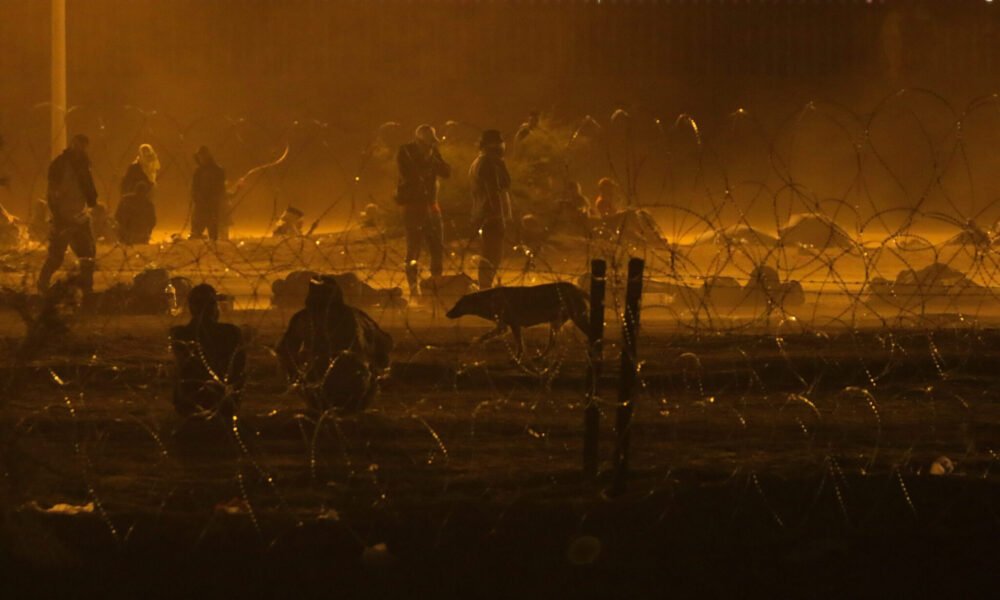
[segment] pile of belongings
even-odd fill
[[[786,225],[779,230],[779,240],[783,245],[792,246],[796,245],[814,248],[820,250],[831,248],[848,249],[853,248],[856,244],[850,235],[840,226],[831,219],[823,215],[808,213],[791,215]]]
[[[750,311],[757,312],[769,308],[789,309],[803,305],[806,298],[801,283],[793,280],[782,282],[778,273],[773,267],[761,265],[753,269],[745,287],[734,276],[708,276],[700,286],[691,286],[648,279],[643,281],[643,295],[660,295],[663,301],[674,309],[696,312],[702,310]],[[590,290],[590,275],[584,275],[578,279],[578,284],[585,292]],[[609,292],[615,283],[608,281]],[[624,295],[624,285],[620,285],[621,291]]]
[[[186,308],[188,294],[193,286],[191,280],[185,277],[172,277],[166,268],[148,268],[134,276],[131,283],[119,282],[102,291],[86,295],[83,300],[82,312],[101,314],[157,315],[178,314]]]
[[[335,279],[342,292],[346,305],[368,308],[404,308],[406,304],[401,288],[395,287],[382,289],[373,287],[361,279],[353,271],[327,276]],[[290,273],[284,278],[276,280],[272,283],[272,306],[285,309],[301,309],[304,305],[310,282],[319,277],[319,273],[306,270],[298,270]]]
[[[918,270],[910,269],[901,270],[893,282],[877,276],[871,280],[868,302],[876,308],[887,306],[902,310],[917,310],[935,312],[975,312],[986,306],[994,305],[996,301],[990,289],[971,280],[963,273],[945,264],[936,262]]]

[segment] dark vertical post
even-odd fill
[[[617,437],[614,458],[614,480],[610,492],[613,496],[624,492],[628,471],[629,445],[634,391],[637,378],[637,354],[644,259],[633,258],[629,260],[621,354],[621,368],[619,386],[619,406],[617,411],[616,426]]]
[[[599,410],[597,403],[597,390],[602,369],[606,280],[606,261],[602,259],[594,259],[591,263],[590,310],[587,385],[587,401],[584,418],[583,468],[585,476],[596,476],[598,468]]]

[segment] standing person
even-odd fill
[[[440,277],[443,269],[443,231],[441,210],[436,198],[439,178],[449,178],[452,169],[443,159],[438,149],[439,142],[434,127],[424,123],[415,129],[415,140],[401,146],[397,154],[399,177],[396,194],[396,202],[402,206],[407,243],[406,248],[405,269],[411,300],[418,292],[418,261],[422,246],[426,243],[430,256],[431,277]]]
[[[115,214],[115,220],[117,224],[119,241],[127,245],[148,244],[156,222],[155,207],[150,197],[151,191],[145,182],[139,181],[131,191],[122,197]]]
[[[161,167],[156,152],[150,144],[141,144],[135,159],[129,166],[121,182],[121,197],[134,192],[137,185],[143,183],[148,187],[151,193],[157,182],[158,174]]]
[[[231,418],[238,408],[240,395],[246,379],[246,358],[241,329],[235,325],[219,322],[219,296],[210,284],[200,284],[192,288],[188,296],[188,303],[191,319],[188,324],[170,328],[170,344],[176,364],[173,401],[176,411],[184,417],[196,415],[213,416],[218,413]]]
[[[479,146],[481,151],[470,167],[473,201],[472,217],[482,239],[482,249],[478,270],[479,286],[481,290],[490,288],[501,264],[506,226],[512,217],[509,193],[511,181],[504,159],[505,145],[502,135],[498,130],[485,130],[481,135]]]
[[[223,221],[228,218],[227,211],[228,197],[225,172],[215,161],[207,147],[201,146],[195,154],[196,169],[192,181],[191,193],[193,205],[191,234],[189,239],[202,239],[207,230],[208,238],[214,241],[219,239],[220,225],[224,226]]]
[[[596,216],[605,219],[612,216],[618,212],[618,201],[619,191],[618,184],[612,179],[607,176],[599,180],[598,185],[599,194],[595,201],[594,205]]]
[[[92,291],[96,252],[96,246],[90,222],[90,212],[97,204],[97,193],[90,170],[90,160],[88,154],[89,140],[85,135],[77,134],[72,139],[68,148],[51,162],[48,172],[48,206],[51,216],[48,254],[39,275],[38,288],[43,293],[48,289],[52,276],[63,263],[67,248],[71,248],[80,262],[80,286],[86,292]]]
[[[156,222],[156,213],[152,198],[160,167],[158,158],[152,146],[148,144],[142,144],[139,148],[138,155],[128,168],[121,182],[121,199],[114,215],[118,226],[120,241],[128,245],[135,244],[148,244]]]

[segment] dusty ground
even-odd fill
[[[550,596],[660,597],[675,594],[828,596],[853,591],[915,595],[971,592],[995,578],[1000,434],[997,365],[1000,334],[989,330],[885,331],[690,336],[651,323],[642,333],[642,392],[636,405],[631,476],[625,496],[607,499],[608,474],[593,482],[580,476],[584,356],[580,335],[565,329],[555,354],[519,369],[502,342],[471,348],[467,341],[486,324],[435,320],[419,313],[383,318],[399,343],[391,375],[374,409],[365,415],[315,420],[285,388],[269,352],[287,315],[266,310],[229,315],[254,334],[250,388],[236,425],[180,423],[169,407],[168,317],[90,318],[77,323],[67,340],[54,340],[48,357],[14,367],[18,326],[7,316],[2,422],[4,445],[4,585],[22,592],[100,592],[110,595],[224,592],[269,596],[273,588],[341,595]],[[612,451],[617,345],[613,339],[606,352],[601,453],[605,472]],[[71,516],[41,511],[58,503],[87,506],[94,511]],[[954,462],[954,472],[931,476],[931,464],[942,455]],[[529,341],[540,348],[543,330]]]
[[[401,285],[399,240],[328,238],[317,240],[246,240],[215,246],[196,242],[136,248],[100,247],[99,288],[153,265],[215,285],[238,298],[238,309],[224,317],[243,326],[250,340],[250,381],[237,423],[182,423],[171,411],[166,330],[182,317],[91,316],[77,320],[66,338],[50,339],[44,352],[27,359],[18,350],[25,326],[10,312],[0,312],[2,466],[2,587],[16,595],[199,595],[211,592],[257,596],[329,595],[498,597],[829,596],[887,593],[897,596],[970,595],[995,581],[1000,433],[1000,339],[992,301],[970,313],[926,314],[888,322],[855,298],[875,264],[891,277],[915,255],[813,257],[793,252],[780,257],[807,289],[807,304],[795,314],[762,319],[726,314],[697,322],[646,297],[640,351],[642,384],[633,424],[631,473],[625,495],[608,498],[619,346],[617,316],[610,310],[602,398],[602,475],[593,481],[580,476],[585,362],[582,336],[567,326],[554,353],[518,367],[503,340],[474,348],[468,341],[488,325],[470,318],[451,323],[424,310],[373,313],[397,339],[393,368],[373,409],[363,415],[315,419],[283,384],[271,350],[291,313],[267,308],[271,281],[293,269],[356,270],[377,286]],[[676,255],[648,252],[647,273],[662,278],[725,273],[744,278],[754,258],[707,247]],[[589,264],[566,241],[536,257],[511,260],[504,281],[522,284],[577,277]],[[4,257],[3,285],[31,285],[41,253]],[[452,246],[448,269],[473,271],[474,255],[460,244]],[[982,285],[992,285],[993,263],[983,258],[966,265]],[[947,262],[959,266],[973,255],[956,250]],[[532,331],[528,344],[540,349],[546,331]]]

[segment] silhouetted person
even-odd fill
[[[594,208],[597,216],[603,219],[612,216],[618,212],[618,205],[619,189],[617,184],[612,178],[604,177],[598,183],[599,196],[595,199]]]
[[[310,281],[304,309],[294,314],[278,346],[278,357],[285,372],[292,384],[298,387],[310,408],[317,411],[332,409],[351,410],[363,410],[377,391],[378,377],[389,365],[389,353],[392,347],[392,338],[380,328],[376,322],[363,311],[345,304],[342,291],[333,276],[318,276]]]
[[[121,242],[127,245],[142,244],[148,244],[156,224],[156,214],[150,191],[145,182],[139,181],[129,193],[123,195],[115,214],[118,228],[118,237]]]
[[[481,290],[490,288],[502,261],[506,227],[512,216],[509,194],[511,179],[504,160],[505,143],[500,132],[496,130],[487,130],[482,133],[479,145],[481,151],[470,167],[470,178],[472,186],[473,204],[472,214],[474,226],[478,228],[482,241],[482,249],[478,270],[479,286]]]
[[[137,156],[127,169],[121,183],[121,197],[133,192],[139,184],[145,184],[151,194],[157,182],[160,165],[157,154],[150,144],[141,144]]]
[[[202,239],[206,231],[210,240],[219,240],[220,228],[228,217],[226,213],[228,201],[225,172],[215,161],[206,146],[201,146],[195,155],[196,168],[192,181],[191,193],[193,205],[191,239]]]
[[[90,170],[90,162],[87,152],[89,140],[86,136],[78,134],[73,137],[69,147],[53,160],[48,171],[48,205],[51,215],[48,255],[42,267],[38,281],[38,289],[43,292],[48,288],[53,274],[63,263],[67,248],[72,249],[80,263],[79,285],[86,292],[92,291],[96,251],[96,246],[90,220],[90,212],[97,204],[97,193]]]
[[[452,169],[442,158],[438,149],[439,141],[432,126],[425,124],[416,128],[414,141],[401,146],[397,154],[399,174],[396,196],[396,202],[402,206],[407,243],[405,269],[411,297],[415,296],[418,291],[418,261],[423,244],[427,246],[431,263],[430,268],[432,277],[440,277],[443,267],[443,232],[441,211],[436,197],[439,178],[448,178]]]
[[[540,112],[537,110],[532,110],[529,114],[528,119],[520,125],[515,134],[515,148],[519,148],[520,144],[525,141],[538,126],[540,119]]]
[[[170,328],[170,342],[176,365],[173,401],[176,411],[183,416],[201,415],[210,416],[217,414],[232,416],[238,408],[241,392],[245,382],[246,357],[241,331],[236,325],[219,322],[219,297],[212,285],[200,284],[192,288],[188,296],[188,304],[192,319],[188,324]]]
[[[293,237],[302,235],[304,223],[303,219],[304,215],[302,211],[294,207],[288,206],[279,219],[279,221],[273,232],[273,237]]]
[[[159,160],[152,146],[148,144],[141,144],[135,159],[129,166],[122,180],[120,202],[114,216],[118,224],[119,240],[127,245],[148,243],[156,223],[156,213],[153,196],[160,168]]]

